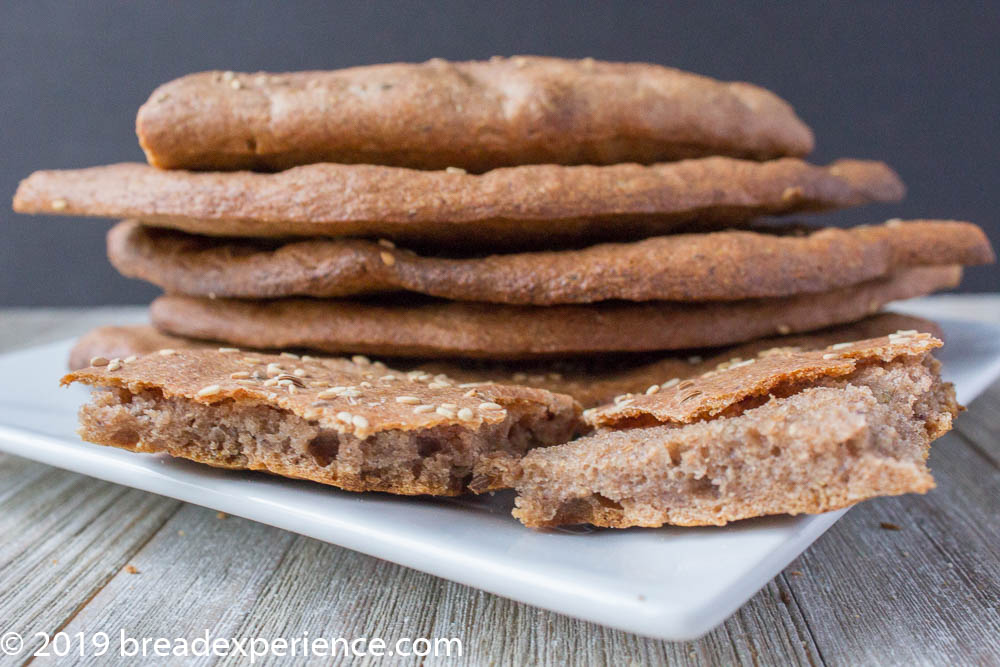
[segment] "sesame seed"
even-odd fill
[[[352,424],[359,429],[365,429],[369,428],[370,424],[368,420],[364,417],[360,415],[354,415],[351,419]]]
[[[647,388],[645,392],[646,395],[651,395],[656,393],[660,390],[660,386],[655,384]]]
[[[396,245],[391,241],[387,239],[379,239],[377,242],[380,246],[391,249],[395,249]]]
[[[827,353],[822,355],[822,358],[825,360],[835,359],[839,357],[839,355],[835,353]]]
[[[919,332],[918,331],[913,329],[908,329],[910,330],[898,330],[895,334],[911,336],[909,335],[915,335]]]
[[[279,356],[287,358],[296,359],[300,359],[299,355],[290,352],[284,351],[282,352],[281,352]]]
[[[260,359],[253,357],[243,357],[242,360],[243,362],[253,364],[259,363]]]
[[[318,393],[317,396],[319,398],[334,398],[339,396],[339,392],[332,389],[327,389]]]
[[[122,366],[121,359],[115,358],[110,361],[107,367],[107,371],[114,371],[119,370]]]
[[[731,369],[747,366],[754,363],[756,359],[746,359],[748,360],[741,361],[732,365],[730,368]]]
[[[449,409],[442,406],[440,406],[435,409],[436,414],[449,418],[455,418],[456,416],[455,412]]]
[[[618,403],[617,404],[618,407],[625,407],[634,403],[634,399],[632,398],[628,398]]]
[[[789,201],[800,198],[804,193],[804,189],[800,186],[786,188],[782,193],[782,200]]]
[[[320,360],[316,357],[315,357],[308,355],[301,355],[301,360],[305,362],[315,362]]]
[[[665,382],[661,385],[663,389],[670,388],[680,383],[680,379],[675,377]]]
[[[268,387],[277,385],[279,381],[278,378],[274,377],[267,380],[262,384],[267,387]]]
[[[227,82],[233,80],[236,74],[232,71],[225,71],[222,75],[222,80],[227,81]]]
[[[446,409],[453,410],[457,409],[459,407],[455,404],[451,403],[441,403],[440,406]]]
[[[292,374],[298,377],[303,377],[306,375],[306,371],[304,369],[300,368],[295,368]]]
[[[238,353],[241,351],[237,348],[233,347],[219,347],[218,350],[219,353],[227,354],[234,353]]]
[[[271,376],[280,375],[283,371],[280,365],[276,363],[272,362],[267,365],[266,370],[267,375]]]
[[[422,403],[419,398],[412,396],[397,396],[394,400],[398,403],[414,405]]]
[[[889,227],[893,227],[898,226],[902,224],[902,220],[898,218],[892,218],[894,219],[887,220],[885,224],[885,225]]]
[[[366,388],[372,388],[375,386],[370,383],[371,382],[366,381],[362,381],[360,384],[361,387]]]
[[[231,379],[250,379],[250,373],[245,371],[235,372],[230,374]]]
[[[51,202],[51,208],[54,210],[65,210],[68,206],[68,202],[64,199],[56,199]]]
[[[165,356],[170,356],[176,354],[176,352],[174,349],[167,348],[163,349],[159,349],[158,354]]]
[[[429,412],[434,411],[435,407],[434,405],[422,404],[424,405],[419,405],[413,408],[413,413],[420,414]]]
[[[361,397],[362,393],[359,389],[353,388],[348,388],[342,392],[342,396],[349,398],[356,398]]]
[[[138,358],[138,356],[136,355],[132,355],[122,360],[122,363],[131,363],[135,362]]]
[[[483,402],[477,407],[481,410],[498,410],[503,409],[501,405],[494,402]]]
[[[465,169],[452,166],[448,166],[445,171],[452,174],[466,174],[467,172]]]
[[[230,86],[234,89],[238,90],[242,88],[242,84],[238,79],[234,79],[230,82]]]
[[[361,355],[355,355],[351,357],[352,362],[358,365],[371,365],[371,360],[365,356]]]
[[[99,367],[108,365],[110,361],[106,358],[101,356],[95,356],[90,361],[90,365],[95,367]]]
[[[838,343],[831,346],[831,349],[836,350],[844,349],[852,346],[854,344],[851,342],[841,342],[843,343]]]
[[[435,381],[428,384],[428,388],[435,389],[446,388],[452,386],[446,382]]]
[[[475,418],[475,416],[472,410],[468,408],[461,408],[457,414],[458,418],[464,421],[469,421]]]
[[[480,387],[490,383],[484,382],[469,382],[467,383],[463,383],[458,385],[459,388]]]
[[[394,265],[396,261],[394,256],[390,253],[386,251],[382,251],[379,256],[381,260],[385,265],[390,266]]]
[[[779,324],[777,327],[777,332],[782,335],[786,335],[791,333],[791,327],[786,324]]]
[[[337,413],[336,418],[337,420],[347,424],[351,424],[353,416],[348,412],[342,411]]]
[[[217,394],[221,392],[221,388],[218,384],[207,386],[198,391],[196,395],[198,397],[204,397],[213,395]]]

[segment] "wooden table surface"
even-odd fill
[[[999,664],[1000,652],[1000,382],[973,403],[950,434],[935,443],[929,460],[939,487],[927,495],[877,499],[858,505],[724,624],[698,641],[672,643],[640,637],[525,605],[325,543],[235,517],[219,518],[217,512],[9,456],[0,454],[0,633],[115,632],[124,627],[134,637],[197,637],[207,629],[215,636],[309,637],[459,637],[463,643],[463,657],[452,664],[900,664]],[[0,350],[5,351],[78,334],[93,326],[141,317],[142,308],[75,310],[0,310]],[[936,301],[936,311],[1000,321],[1000,295]],[[0,657],[0,664],[20,664],[21,660]],[[105,659],[91,658],[92,664],[115,664]]]

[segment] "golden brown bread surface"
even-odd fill
[[[627,394],[617,397],[614,402],[588,411],[586,417],[589,423],[598,428],[624,428],[662,424],[684,424],[713,418],[744,402],[771,395],[787,395],[822,378],[834,378],[850,375],[865,363],[888,362],[901,356],[924,357],[933,349],[942,345],[941,341],[926,333],[911,330],[891,333],[887,336],[859,341],[840,341],[824,348],[765,355],[732,363],[699,376],[665,386],[655,393],[636,395]]]
[[[524,385],[569,395],[587,408],[611,402],[614,397],[627,393],[640,393],[675,378],[683,379],[714,370],[721,364],[729,364],[749,358],[791,350],[820,348],[837,342],[883,336],[896,331],[912,329],[942,337],[941,329],[933,322],[912,316],[893,313],[881,313],[856,322],[805,334],[770,337],[730,347],[670,354],[616,355],[519,363],[484,360],[396,360],[393,365],[406,370],[420,370],[433,374],[444,374],[461,382],[483,382]],[[70,352],[69,369],[86,367],[93,357],[120,358],[149,353],[165,348],[214,348],[219,344],[163,334],[148,325],[98,327],[82,336]]]
[[[939,365],[927,352],[940,343],[922,334],[903,332],[893,337],[833,346],[817,352],[776,354],[669,387],[648,397],[640,409],[649,420],[620,422],[624,430],[601,431],[565,445],[537,450],[521,460],[515,516],[534,527],[581,523],[612,527],[676,525],[717,525],[754,516],[826,512],[875,496],[927,491],[935,485],[925,463],[931,441],[949,430],[959,409],[951,384],[940,382]],[[683,386],[679,401],[675,386]]]
[[[891,301],[921,295],[956,285],[961,275],[960,267],[920,267],[839,290],[800,296],[700,304],[666,302],[622,303],[536,307],[453,302],[403,303],[299,299],[251,301],[166,295],[155,300],[150,311],[154,325],[163,333],[268,348],[302,348],[334,353],[351,352],[400,357],[518,359],[580,355],[592,352],[642,352],[728,345],[778,333],[796,333],[859,320]]]
[[[656,65],[521,56],[480,62],[447,62],[438,58],[421,64],[396,63],[337,70],[277,74],[261,73],[204,72],[185,76],[158,87],[139,111],[135,130],[151,164],[163,168],[212,169],[281,169],[312,162],[369,163],[429,169],[459,167],[481,172],[500,166],[539,163],[576,164],[646,163],[718,154],[762,159],[806,155],[813,147],[813,136],[788,104],[769,91],[746,83],[728,83]]]
[[[757,216],[839,208],[900,199],[905,190],[897,175],[883,163],[844,159],[822,168],[791,157],[763,163],[720,157],[652,165],[575,166],[535,165],[497,169],[481,175],[366,165],[312,164],[277,173],[164,171],[144,164],[128,163],[73,170],[38,171],[21,182],[13,201],[17,212],[133,218],[155,225],[215,236],[268,237],[309,236],[362,236],[478,247],[546,245],[575,240],[630,240],[690,226],[702,230],[740,223]]]
[[[964,222],[919,220],[849,228],[796,229],[795,235],[736,230],[699,234],[677,234],[629,243],[603,244],[580,249],[464,257],[422,256],[387,243],[352,239],[311,239],[274,245],[247,239],[220,239],[143,226],[135,221],[123,221],[108,232],[108,259],[123,275],[150,281],[171,293],[238,298],[271,298],[291,296],[340,297],[404,290],[454,300],[533,305],[587,303],[615,299],[634,301],[725,301],[826,291],[880,277],[909,266],[985,263],[994,260],[990,244],[980,227]]]
[[[483,491],[501,485],[509,467],[530,448],[566,442],[578,428],[579,406],[572,398],[532,388],[485,384],[462,388],[448,378],[419,372],[406,374],[366,359],[319,359],[289,355],[271,355],[221,348],[209,349],[168,350],[122,360],[95,359],[98,364],[66,375],[61,383],[81,382],[101,389],[81,411],[81,435],[91,442],[145,452],[163,452],[220,467],[270,471],[281,475],[312,480],[354,491],[377,490],[395,493],[453,495],[467,490]]]

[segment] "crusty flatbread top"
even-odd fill
[[[613,352],[645,352],[722,346],[782,333],[798,333],[863,319],[890,301],[918,296],[956,285],[962,276],[960,266],[910,268],[889,276],[823,293],[729,302],[684,303],[668,302],[614,302],[552,306],[522,306],[450,301],[416,301],[412,299],[369,301],[306,299],[249,300],[200,298],[173,294],[157,298],[150,307],[153,324],[162,332],[192,338],[222,341],[235,345],[277,349],[300,348],[339,354],[356,353],[396,357],[514,359],[550,358]]]
[[[728,83],[656,65],[521,56],[480,62],[447,62],[438,58],[421,64],[395,63],[339,70],[276,74],[217,72],[194,73],[158,87],[138,112],[136,132],[151,164],[164,168],[217,169],[279,169],[312,162],[368,163],[435,169],[453,166],[482,172],[495,167],[530,163],[599,164],[660,161],[717,154],[763,159],[806,155],[813,147],[813,135],[788,104],[769,91],[746,83]]]
[[[284,237],[291,236],[364,236],[406,241],[448,243],[470,246],[552,244],[569,240],[630,240],[689,226],[702,230],[743,222],[756,216],[819,210],[898,200],[905,190],[897,175],[885,163],[844,159],[822,168],[791,157],[763,163],[719,157],[652,165],[575,166],[537,165],[497,169],[481,175],[366,165],[312,164],[277,173],[166,171],[135,162],[73,170],[38,171],[21,182],[13,201],[17,212],[133,218],[155,225],[215,236]]]
[[[148,389],[160,390],[166,398],[175,397],[207,404],[228,401],[270,405],[316,422],[322,427],[351,433],[360,438],[386,430],[408,431],[446,425],[474,428],[483,423],[499,423],[507,417],[506,408],[519,403],[536,403],[564,416],[580,409],[571,397],[533,388],[481,383],[463,387],[446,377],[417,371],[407,374],[358,356],[352,359],[300,357],[291,354],[271,355],[241,351],[234,348],[173,350],[169,348],[138,357],[109,360],[105,358],[92,359],[94,365],[63,376],[62,385],[74,382],[107,387],[123,387],[134,393]]]
[[[941,341],[927,333],[906,329],[884,337],[855,341],[843,341],[819,350],[799,351],[768,355],[736,362],[687,380],[666,379],[657,392],[639,395],[623,395],[616,398],[613,404],[585,411],[585,417],[590,424],[599,428],[616,428],[662,424],[685,424],[717,416],[744,400],[789,390],[800,384],[813,382],[819,379],[846,376],[868,361],[887,362],[904,356],[923,357],[931,350],[942,345]]]
[[[404,290],[453,300],[533,305],[585,303],[616,299],[632,301],[682,301],[735,300],[820,292],[866,281],[909,266],[952,264],[972,265],[993,261],[992,249],[983,231],[971,223],[925,220],[903,222],[895,220],[882,225],[823,229],[794,228],[794,233],[773,233],[769,226],[754,231],[732,230],[699,234],[677,234],[628,243],[600,244],[581,249],[455,257],[420,255],[389,243],[355,239],[311,239],[271,245],[254,239],[221,239],[150,227],[134,221],[124,221],[109,231],[107,247],[109,260],[123,275],[144,279],[174,293],[235,298],[272,298],[292,296],[339,297]]]

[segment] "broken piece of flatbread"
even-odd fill
[[[655,394],[621,398],[616,404],[585,412],[590,423],[607,429],[565,445],[538,450],[522,459],[514,516],[534,527],[581,523],[612,527],[676,525],[720,525],[741,519],[772,514],[818,513],[841,508],[870,497],[927,491],[935,484],[925,464],[930,442],[949,430],[959,409],[952,386],[939,380],[939,365],[928,353],[941,342],[925,334],[905,330],[889,337],[836,344],[820,351],[780,354],[739,363],[705,377],[670,382]]]
[[[79,382],[96,387],[91,402],[80,408],[81,435],[85,440],[139,452],[161,452],[218,467],[266,471],[288,477],[307,479],[353,491],[382,491],[399,494],[457,495],[468,490],[480,492],[503,485],[509,470],[528,449],[569,441],[579,427],[580,406],[570,397],[532,388],[482,384],[472,387],[459,386],[448,378],[420,372],[405,374],[359,356],[351,360],[251,353],[230,348],[191,350],[167,349],[137,357],[91,360],[95,365],[67,374],[61,383]]]

